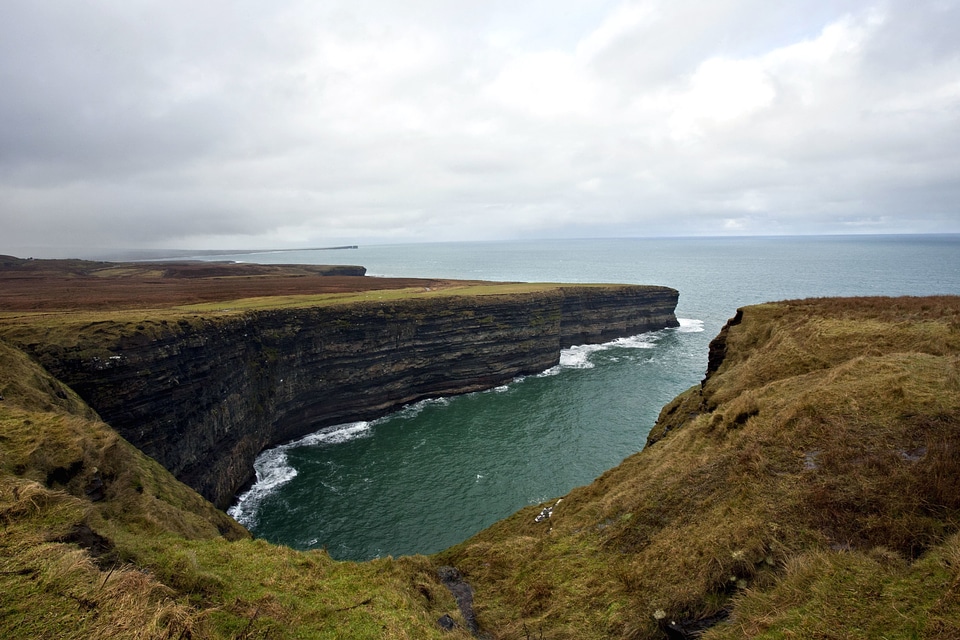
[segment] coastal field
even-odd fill
[[[98,313],[108,313],[112,317],[122,317],[122,313],[148,310],[153,314],[221,313],[232,311],[302,307],[370,301],[389,301],[413,297],[504,295],[552,290],[565,285],[557,283],[498,282],[433,278],[386,277],[365,277],[363,267],[338,265],[275,265],[204,262],[156,262],[122,263],[75,260],[37,260],[0,256],[0,317],[39,321],[45,315],[61,313],[76,315],[86,311],[89,318],[96,318]],[[131,318],[142,314],[130,313]]]
[[[155,262],[121,263],[74,260],[32,260],[0,256],[0,311],[53,311],[151,309],[271,296],[306,295],[329,295],[387,290],[423,288],[437,289],[450,286],[450,282],[436,279],[364,277],[364,268],[356,266],[278,265],[196,262]]]
[[[0,338],[0,633],[7,638],[39,638],[493,638],[960,638],[960,297],[833,299],[771,303],[743,308],[711,344],[707,378],[665,406],[645,448],[587,486],[525,509],[441,554],[338,563],[322,551],[301,552],[260,541],[124,440],[74,393],[23,352]],[[117,292],[162,287],[163,274],[114,272],[102,280],[132,278],[141,282],[103,289],[80,287],[91,302],[77,313],[93,315],[124,298],[132,305],[109,313],[240,300],[256,286],[238,295],[220,275],[210,275],[221,287],[204,300],[159,294],[145,303]],[[71,312],[23,284],[20,308],[3,305],[7,326]],[[419,281],[396,286],[396,291],[446,286]],[[244,278],[309,278],[274,274]]]

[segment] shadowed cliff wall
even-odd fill
[[[177,322],[146,322],[135,328],[105,326],[68,345],[45,339],[18,345],[33,353],[52,373],[70,385],[122,435],[222,509],[227,507],[238,489],[253,478],[253,458],[264,449],[334,424],[378,417],[409,403],[422,399],[487,389],[521,375],[538,372],[558,364],[560,348],[575,344],[593,343],[677,325],[674,311],[679,294],[670,288],[631,286],[580,287],[573,286],[528,293],[402,299],[395,301],[185,317]]]

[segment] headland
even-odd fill
[[[278,266],[218,263],[90,263],[79,261],[7,261],[0,271],[0,337],[24,350],[83,397],[114,429],[220,508],[226,508],[239,488],[253,478],[253,460],[263,449],[335,424],[379,417],[415,401],[487,389],[558,364],[561,349],[574,344],[596,343],[676,325],[677,291],[664,287],[629,285],[572,285],[377,278],[363,276],[363,267]]]

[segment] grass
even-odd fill
[[[122,440],[76,397],[18,350],[0,343],[0,629],[4,637],[385,638],[469,638],[453,598],[436,577],[439,565],[454,564],[474,588],[476,612],[483,631],[496,638],[663,638],[667,624],[690,628],[711,615],[727,616],[704,632],[703,638],[959,638],[960,611],[960,298],[795,301],[749,307],[722,334],[725,351],[702,386],[692,388],[664,407],[647,447],[588,485],[546,504],[528,507],[435,557],[387,558],[367,563],[334,562],[324,552],[301,552],[250,539],[243,530]],[[85,339],[119,329],[83,317]],[[141,332],[164,331],[160,318],[140,314]],[[461,623],[455,632],[442,632],[435,621],[448,613]],[[544,505],[555,507],[549,520],[534,522]],[[102,500],[89,492],[101,481]],[[202,319],[215,312],[192,309]]]
[[[815,551],[793,557],[784,568],[783,576],[773,588],[766,590],[747,589],[736,598],[735,605],[740,623],[725,625],[714,630],[705,638],[720,640],[739,638],[855,638],[864,640],[878,638],[956,638],[960,632],[960,617],[957,610],[960,603],[960,539],[955,535],[915,562],[909,564],[902,557],[879,548],[867,553]]]
[[[369,563],[338,563],[322,552],[303,553],[251,539],[245,530],[118,436],[73,394],[22,353],[0,341],[0,623],[0,635],[7,638],[339,638],[469,638],[452,597],[437,579],[434,566],[425,558],[386,559]],[[445,634],[435,622],[445,612],[460,620],[460,631]]]
[[[562,289],[566,285],[543,283],[485,283],[479,284],[466,283],[438,288],[420,287],[400,289],[366,291],[349,293],[274,296],[266,296],[229,301],[177,306],[177,310],[187,312],[233,312],[255,310],[297,308],[365,303],[391,302],[413,298],[423,298],[461,296],[466,297],[494,295],[514,295],[547,292]],[[600,287],[609,285],[577,285],[582,286]]]
[[[143,344],[163,339],[184,331],[233,321],[238,316],[285,309],[341,308],[345,310],[397,303],[396,309],[404,310],[403,304],[450,298],[473,299],[470,306],[479,308],[478,297],[495,301],[497,296],[550,296],[561,290],[574,291],[584,288],[616,288],[634,285],[607,285],[603,284],[567,285],[548,283],[486,283],[465,281],[447,282],[436,288],[420,287],[303,295],[277,295],[152,308],[97,310],[0,312],[0,338],[36,353],[30,346],[43,345],[44,357],[54,360],[69,352],[71,358],[87,361],[97,358],[105,362],[116,353],[111,349],[123,340]],[[417,313],[452,313],[448,308],[431,309],[428,302],[417,308]]]

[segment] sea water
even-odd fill
[[[679,328],[656,331],[602,345],[574,347],[563,352],[559,366],[485,392],[421,402],[378,420],[339,425],[265,452],[256,460],[257,483],[232,506],[231,513],[261,538],[302,549],[325,547],[334,558],[363,560],[379,556],[436,552],[459,542],[522,507],[552,499],[590,481],[642,447],[661,407],[678,393],[703,379],[709,342],[739,306],[774,300],[827,296],[960,294],[960,235],[939,236],[872,236],[571,240],[361,246],[357,249],[249,254],[215,258],[266,263],[360,264],[372,275],[548,282],[604,282],[666,285],[680,290]]]

